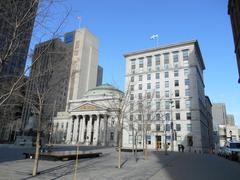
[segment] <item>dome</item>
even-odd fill
[[[84,97],[95,96],[118,96],[124,93],[113,86],[109,84],[104,84],[102,85],[101,85],[89,90],[85,93]]]

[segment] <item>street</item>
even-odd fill
[[[90,180],[90,179],[103,180],[127,179],[140,180],[203,180],[201,179],[210,180],[238,180],[240,176],[240,163],[231,161],[214,155],[208,154],[180,153],[170,153],[166,156],[163,152],[149,152],[148,160],[144,160],[142,152],[138,152],[138,160],[135,159],[130,152],[126,153],[122,153],[122,159],[123,165],[121,169],[117,169],[117,160],[115,148],[96,149],[96,151],[103,151],[103,156],[98,158],[88,159],[80,159],[79,163],[80,169],[78,166],[77,175],[77,179]],[[75,161],[46,161],[41,160],[39,163],[39,169],[40,175],[34,178],[30,175],[32,170],[33,160],[31,159],[23,159],[25,160],[7,161],[0,163],[0,179],[2,180],[15,179],[13,180],[24,179],[60,179],[64,180],[73,179]]]

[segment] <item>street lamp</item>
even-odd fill
[[[231,130],[229,131],[230,137],[230,141],[232,141],[232,131]]]

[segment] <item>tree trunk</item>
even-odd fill
[[[118,168],[121,168],[121,142],[122,140],[121,135],[121,131],[119,132],[119,136],[118,149]]]
[[[32,176],[36,176],[37,175],[38,167],[39,157],[40,143],[39,145],[40,139],[40,132],[38,129],[37,133],[36,142],[36,146],[35,157],[33,169]]]

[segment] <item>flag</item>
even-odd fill
[[[151,36],[150,39],[155,39],[159,37],[159,35],[157,34],[155,34]]]

